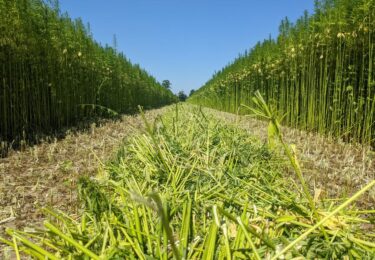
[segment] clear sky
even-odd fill
[[[313,0],[78,0],[60,0],[60,7],[62,11],[67,11],[72,18],[81,17],[85,23],[89,23],[95,39],[102,44],[113,45],[113,35],[117,36],[117,49],[122,52],[134,63],[138,63],[159,81],[169,79],[172,84],[172,89],[175,93],[181,90],[188,94],[191,89],[198,89],[211,77],[214,72],[220,69],[246,50],[251,48],[256,42],[278,34],[278,27],[281,20],[286,16],[293,22],[307,10],[311,13],[313,9]]]

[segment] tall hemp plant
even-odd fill
[[[375,0],[321,0],[315,2],[315,12],[311,16],[306,12],[293,24],[286,17],[281,23],[277,39],[267,39],[254,46],[250,51],[246,52],[229,65],[218,72],[200,89],[188,100],[192,103],[199,104],[229,112],[236,112],[240,104],[253,105],[251,98],[256,90],[260,91],[267,103],[275,105],[279,115],[285,115],[284,121],[287,125],[301,129],[314,131],[340,138],[346,141],[352,141],[374,146],[375,142],[375,82],[374,78],[375,14]]]

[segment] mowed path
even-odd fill
[[[4,234],[5,229],[9,227],[21,229],[41,225],[43,218],[39,208],[49,206],[65,211],[70,214],[77,214],[80,206],[77,202],[76,182],[80,176],[93,176],[101,165],[116,154],[118,148],[125,138],[142,128],[144,124],[141,118],[138,114],[137,116],[123,116],[121,121],[107,122],[98,127],[92,126],[88,131],[68,134],[64,139],[31,147],[22,152],[13,152],[6,158],[0,159],[0,236]],[[148,110],[145,114],[148,120],[152,120],[163,113],[166,108]]]
[[[62,210],[73,216],[78,215],[80,207],[77,196],[77,181],[80,176],[94,176],[102,164],[116,154],[118,148],[125,138],[145,127],[141,116],[123,116],[122,121],[108,122],[98,127],[93,127],[87,131],[67,135],[64,139],[51,143],[46,143],[28,148],[25,152],[13,152],[6,158],[0,159],[0,237],[4,232],[5,228],[9,227],[21,229],[25,227],[40,226],[43,220],[43,216],[38,208],[49,206]],[[338,143],[328,138],[294,129],[283,127],[283,133],[286,141],[297,146],[305,178],[307,178],[311,188],[322,197],[338,197],[352,194],[375,177],[375,153],[367,149],[350,144]],[[267,137],[267,124],[262,121],[208,109],[209,113],[213,113],[222,120],[235,124],[265,141]],[[360,206],[367,209],[372,208],[375,203],[375,190],[373,189],[361,198]],[[146,111],[146,116],[151,122],[159,115],[163,114],[167,108]]]

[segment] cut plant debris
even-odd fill
[[[319,199],[304,183],[303,170],[298,165],[298,156],[288,143],[284,142],[276,119],[270,110],[269,118],[274,131],[269,131],[272,142],[265,143],[233,124],[228,124],[216,118],[209,112],[197,106],[177,105],[153,122],[145,121],[145,130],[126,140],[114,159],[101,168],[95,178],[81,178],[79,186],[79,193],[84,206],[82,214],[78,218],[50,208],[42,209],[48,218],[44,224],[44,228],[24,231],[7,229],[8,236],[0,241],[13,248],[17,256],[25,254],[40,259],[256,259],[321,259],[373,259],[375,255],[375,229],[364,228],[373,225],[373,209],[358,211],[352,202],[374,187],[374,180],[366,184],[356,193],[345,198],[329,199]],[[258,112],[264,115],[266,108],[258,95]],[[296,175],[289,175],[292,170]]]

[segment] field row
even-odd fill
[[[261,142],[258,138],[239,128],[216,118],[211,113],[198,107],[179,105],[171,107],[167,113],[154,121],[144,120],[145,130],[127,139],[115,158],[100,169],[95,179],[82,178],[79,183],[79,193],[84,205],[84,212],[77,218],[49,208],[42,210],[50,219],[44,223],[45,231],[23,232],[11,229],[6,232],[14,237],[14,242],[2,240],[11,246],[18,245],[16,249],[39,258],[46,256],[52,259],[86,257],[94,259],[126,258],[189,259],[195,258],[210,259],[259,259],[283,257],[298,257],[339,259],[360,257],[370,259],[374,257],[374,235],[369,216],[374,210],[360,210],[349,204],[359,198],[375,184],[371,182],[352,197],[334,198],[321,198],[318,193],[312,194],[304,189],[303,176],[298,175],[298,156],[288,157],[288,152],[283,148],[292,149],[288,144],[283,145],[279,142],[273,145]]]
[[[250,49],[221,70],[214,74],[212,78],[190,98],[190,102],[229,112],[245,114],[252,113],[243,104],[253,106],[252,97],[256,91],[260,91],[267,103],[278,116],[283,119],[283,124],[298,128],[332,136],[345,141],[352,141],[374,146],[375,134],[375,58],[374,54],[375,46],[375,1],[371,0],[345,1],[333,1],[324,0],[315,2],[315,13],[311,15],[306,13],[293,24],[287,18],[281,21],[278,37],[267,39]]]

